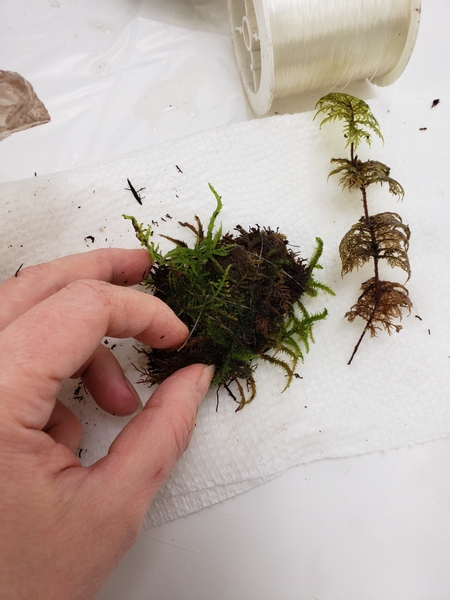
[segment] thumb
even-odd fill
[[[108,480],[113,479],[124,494],[130,494],[135,502],[139,498],[143,503],[143,510],[146,511],[152,499],[171,471],[174,465],[188,447],[194,426],[198,407],[207,391],[214,373],[214,366],[206,366],[202,364],[195,364],[179,370],[163,382],[151,396],[143,411],[129,422],[113,442],[107,456],[91,467],[101,469]]]

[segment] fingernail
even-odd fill
[[[135,411],[140,408],[140,409],[144,408],[141,400],[136,390],[131,382],[125,377],[124,376],[124,380],[126,384],[133,396],[136,402]]]
[[[196,384],[196,391],[203,396],[205,395],[210,385],[215,372],[215,365],[209,365],[204,368],[199,377]]]

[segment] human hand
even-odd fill
[[[187,328],[163,302],[151,296],[122,286],[136,284],[145,278],[151,265],[147,250],[109,250],[75,255],[23,270],[0,285],[0,597],[7,599],[92,599],[120,559],[137,538],[150,502],[189,442],[198,406],[210,384],[212,369],[203,365],[192,365],[173,374],[154,392],[143,410],[128,423],[111,445],[108,455],[90,467],[82,467],[74,452],[79,444],[81,429],[78,420],[56,397],[63,379],[71,377],[81,378],[98,404],[107,411],[119,415],[132,414],[138,405],[136,392],[131,388],[115,358],[101,342],[105,335],[121,338],[132,337],[151,346],[163,348],[179,345],[188,335]]]

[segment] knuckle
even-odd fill
[[[178,461],[187,449],[190,443],[196,419],[196,414],[191,414],[183,410],[173,424],[173,434],[176,451],[176,461]]]
[[[101,281],[86,279],[80,279],[68,284],[65,289],[71,294],[79,297],[81,296],[86,302],[95,303],[100,303],[104,305],[110,304],[110,297],[112,292],[111,288],[112,288],[111,284]]]

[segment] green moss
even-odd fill
[[[313,271],[321,268],[318,263],[322,250],[322,242],[318,237],[316,249],[308,263],[291,250],[284,235],[269,228],[252,227],[247,230],[238,225],[232,233],[223,234],[220,226],[216,227],[217,218],[222,208],[221,198],[210,185],[217,204],[205,232],[201,221],[196,215],[193,223],[179,223],[193,234],[192,246],[181,240],[168,238],[175,246],[164,255],[152,239],[152,229],[139,224],[134,217],[130,217],[138,239],[151,255],[153,266],[146,284],[154,295],[166,302],[186,324],[191,332],[182,347],[171,350],[146,349],[148,363],[142,377],[150,384],[159,383],[176,370],[189,364],[200,362],[217,366],[213,384],[226,389],[238,404],[237,411],[254,399],[256,392],[254,373],[258,358],[282,369],[286,377],[286,388],[291,384],[297,366],[313,341],[313,323],[326,318],[327,310],[311,315],[303,302],[303,297],[315,297],[322,291],[333,293],[330,289],[313,278]],[[231,384],[235,384],[237,393],[232,393]]]

